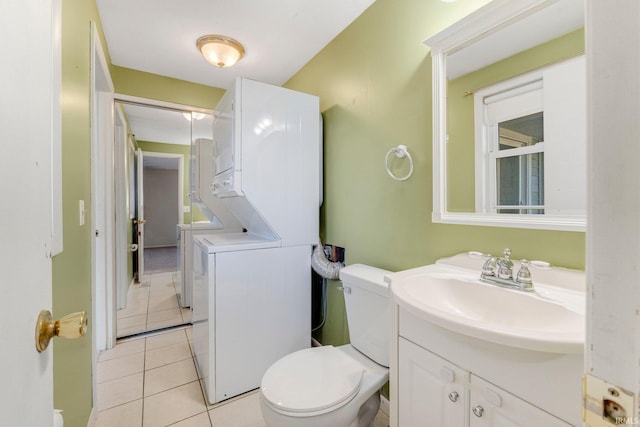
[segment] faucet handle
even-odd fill
[[[521,284],[524,290],[533,290],[533,284],[531,274],[529,268],[530,261],[523,259],[520,262],[521,266],[517,274],[516,281]]]
[[[512,272],[514,265],[511,259],[510,260],[511,251],[509,248],[505,248],[503,252],[505,258],[498,260],[498,273],[499,277],[507,279],[511,279],[513,276],[513,272]],[[501,275],[500,270],[503,270]]]
[[[484,275],[491,276],[495,275],[497,268],[497,258],[489,254],[489,258],[487,260],[483,265],[482,270],[482,274]]]

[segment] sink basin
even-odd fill
[[[438,264],[392,274],[388,277],[395,302],[411,313],[431,323],[458,333],[499,344],[536,351],[559,353],[583,353],[585,333],[585,295],[583,291],[539,283],[535,283],[536,292],[527,293],[484,283],[479,280],[480,271]]]

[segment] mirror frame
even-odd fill
[[[572,231],[586,231],[587,221],[586,215],[564,215],[504,214],[465,212],[448,212],[447,207],[447,189],[446,146],[447,142],[446,117],[447,80],[446,69],[446,60],[447,54],[454,52],[470,44],[486,35],[494,32],[558,1],[556,0],[494,0],[437,34],[424,41],[427,46],[431,47],[432,68],[433,158],[433,201],[432,222],[440,223],[537,229]]]

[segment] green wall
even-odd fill
[[[63,206],[63,252],[53,258],[53,316],[59,318],[74,311],[87,310],[90,324],[93,320],[91,285],[91,189],[90,156],[91,147],[90,118],[90,92],[91,88],[90,73],[90,22],[94,20],[100,26],[95,0],[81,1],[63,0],[62,5],[62,164]],[[85,338],[77,340],[55,340],[53,353],[54,393],[54,406],[64,409],[65,426],[72,427],[86,426],[92,407],[92,336],[90,327]],[[78,209],[78,200],[84,200],[86,212],[85,225],[79,226]]]
[[[213,109],[226,91],[219,88],[197,84],[167,77],[116,66],[111,66],[111,76],[114,83],[116,93],[169,102],[195,107]]]
[[[546,260],[552,264],[584,269],[585,233],[540,231],[432,223],[432,158],[431,61],[428,48],[422,42],[482,5],[476,0],[459,0],[455,4],[431,0],[378,0],[286,83],[287,87],[319,96],[324,120],[324,184],[325,196],[321,214],[321,236],[324,242],[346,247],[347,264],[364,263],[395,271],[433,263],[437,258],[471,250],[500,254],[504,247],[511,247],[514,256]],[[328,285],[328,319],[318,338],[325,344],[341,344],[349,341],[341,294],[335,290],[336,282]],[[385,171],[384,160],[387,150],[399,144],[407,144],[415,163],[414,175],[403,183],[392,180]]]
[[[90,67],[90,22],[96,22],[103,46],[106,46],[102,32],[95,0],[62,0],[62,135],[63,237],[64,251],[53,259],[53,312],[55,319],[74,311],[87,310],[91,324],[93,320],[91,284],[91,161],[90,96],[91,90]],[[57,340],[54,344],[54,406],[64,409],[65,427],[86,427],[92,408],[92,336],[90,327],[87,336],[80,340]],[[110,67],[116,92],[203,108],[213,108],[224,93],[224,90],[126,69],[119,67]],[[84,200],[87,211],[85,226],[78,226],[78,200]]]

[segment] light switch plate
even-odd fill
[[[190,213],[191,211],[191,206],[189,205],[183,205],[183,213]]]
[[[586,426],[593,427],[607,427],[628,424],[628,420],[634,420],[635,397],[633,393],[614,385],[592,375],[585,375],[583,378],[583,420]]]
[[[79,200],[79,225],[82,226],[85,224],[85,209],[84,200]]]

